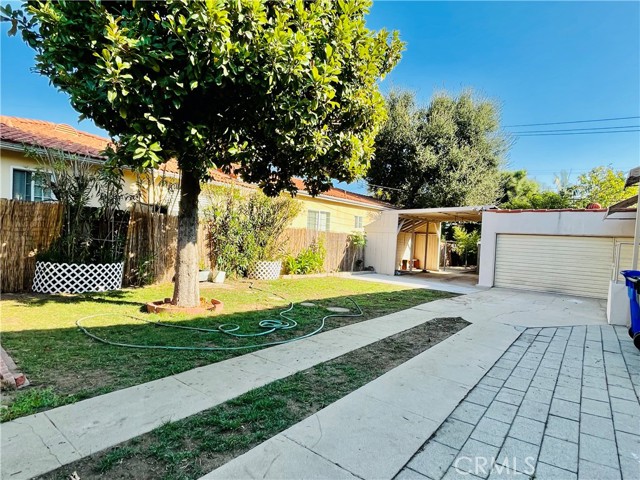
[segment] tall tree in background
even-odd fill
[[[370,6],[370,0],[266,1],[184,0],[122,2],[82,1],[49,1],[25,3],[23,10],[2,9],[3,19],[13,22],[10,35],[20,29],[25,42],[36,51],[36,71],[48,77],[53,85],[70,96],[72,107],[110,133],[118,143],[112,158],[118,163],[141,168],[154,167],[171,158],[177,159],[181,170],[177,266],[173,303],[188,307],[199,303],[196,242],[200,185],[210,167],[232,168],[247,181],[257,182],[270,196],[284,190],[295,191],[291,176],[302,176],[310,193],[316,194],[330,188],[332,179],[351,181],[364,174],[373,151],[374,138],[384,117],[384,102],[376,83],[398,62],[402,46],[396,34],[367,30],[364,18]]]
[[[618,202],[638,194],[635,188],[625,188],[626,174],[622,171],[617,171],[609,166],[600,166],[593,169],[587,173],[579,175],[576,183],[572,188],[577,201],[576,207],[585,207],[591,203],[597,203],[604,207],[608,207]]]
[[[566,182],[560,183],[556,182],[557,191],[543,189],[537,181],[528,177],[526,170],[518,170],[516,171],[505,171],[501,172],[501,183],[502,193],[498,205],[500,208],[509,209],[553,209],[568,208],[573,205],[573,194],[572,187]]]
[[[535,195],[539,194],[540,190],[540,186],[538,182],[528,177],[527,170],[518,170],[514,171],[503,171],[500,175],[501,179],[502,195],[497,204],[503,208],[516,209],[527,209],[531,208],[531,198]]]
[[[584,208],[591,204],[599,204],[603,207],[608,207],[620,201],[638,194],[633,188],[624,188],[626,176],[625,172],[615,170],[609,166],[600,166],[594,168],[587,173],[579,175],[575,183],[571,181],[569,172],[562,171],[554,177],[555,190],[543,189],[538,182],[528,177],[526,170],[510,171],[501,172],[502,184],[502,195],[498,205],[502,208],[509,209],[549,209],[572,208]]]
[[[375,196],[408,208],[425,207],[445,207],[494,203],[500,195],[500,176],[499,169],[509,146],[509,141],[499,128],[498,108],[490,101],[479,99],[469,90],[456,97],[443,93],[437,94],[425,109],[416,104],[414,94],[409,92],[393,92],[386,98],[388,118],[376,139],[375,156],[366,177]]]

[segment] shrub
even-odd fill
[[[246,197],[239,189],[231,187],[213,187],[206,189],[205,193],[209,204],[203,211],[208,233],[211,259],[211,264],[228,275],[244,276],[250,266],[261,260],[277,260],[284,256],[284,238],[282,233],[300,211],[299,202],[284,196],[271,198],[258,191]]]
[[[123,214],[119,209],[121,203],[127,197],[123,190],[122,170],[105,165],[97,168],[86,159],[66,159],[63,152],[51,149],[37,150],[28,148],[26,155],[38,161],[39,167],[37,175],[45,188],[50,190],[63,208],[63,223],[61,235],[53,242],[48,250],[37,255],[37,260],[64,263],[110,263],[122,261],[126,236],[126,222]],[[93,194],[98,200],[99,207],[95,208],[88,206]]]
[[[285,273],[290,274],[308,274],[319,273],[324,270],[324,262],[326,255],[326,249],[322,239],[318,239],[311,244],[310,246],[303,250],[295,257],[290,255],[285,259],[284,264]]]

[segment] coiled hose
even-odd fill
[[[358,313],[335,313],[326,315],[321,319],[320,326],[311,332],[294,338],[284,340],[239,346],[221,347],[206,347],[163,345],[146,345],[125,343],[108,340],[92,333],[81,323],[88,319],[114,315],[111,313],[90,315],[79,319],[74,322],[82,333],[99,342],[109,345],[130,348],[185,351],[230,351],[263,347],[289,343],[313,336],[324,329],[327,319],[332,318],[359,317],[365,315],[355,300],[350,297],[346,297],[355,307]],[[239,325],[230,323],[222,324],[215,328],[192,327],[153,321],[130,315],[121,315],[121,316],[157,326],[210,333],[220,333],[239,338],[260,337],[281,330],[290,330],[299,325],[294,319],[287,315],[294,307],[294,303],[289,301],[289,307],[278,313],[280,318],[270,318],[261,320],[258,324],[264,331],[249,334],[235,333],[241,329]],[[286,299],[280,295],[255,287],[251,284],[249,288],[269,293],[286,301]]]

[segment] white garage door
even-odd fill
[[[501,287],[518,288],[530,290],[561,293],[606,299],[613,266],[615,238],[556,236],[520,235],[498,234],[497,239],[496,252],[495,285]]]

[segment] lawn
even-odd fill
[[[234,347],[291,338],[311,332],[319,326],[328,306],[346,307],[355,310],[349,298],[355,300],[365,313],[361,318],[330,318],[325,328],[329,329],[387,314],[437,299],[451,297],[448,293],[406,288],[351,279],[330,277],[256,282],[253,290],[246,281],[234,281],[202,290],[201,295],[207,298],[214,297],[224,302],[224,313],[208,317],[148,315],[140,310],[143,303],[171,296],[172,284],[158,285],[109,293],[60,296],[36,295],[5,295],[0,303],[2,310],[2,344],[33,384],[14,395],[3,395],[3,403],[10,407],[1,411],[3,421],[129,386],[145,382],[252,351],[248,349],[225,351],[181,351],[133,349],[102,344],[84,335],[75,325],[76,320],[91,315],[106,314],[83,321],[92,333],[112,341],[132,344],[219,347]],[[261,337],[236,338],[220,333],[209,333],[161,327],[138,321],[134,317],[198,327],[215,328],[221,324],[238,324],[239,332],[254,333],[261,330],[258,324],[259,320],[274,318],[287,307],[289,301],[296,303],[289,315],[299,323],[298,328]],[[315,303],[316,307],[303,307],[297,303],[307,300]]]

